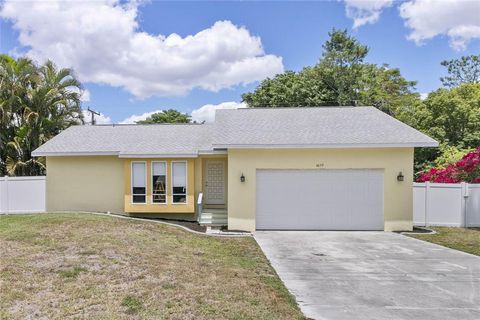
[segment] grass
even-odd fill
[[[87,270],[87,269],[80,267],[74,267],[74,268],[66,270],[62,270],[58,272],[61,277],[69,279],[76,279],[81,272],[86,272]]]
[[[134,221],[89,214],[0,215],[0,319],[44,318],[69,319],[85,318],[97,319],[303,319],[294,299],[285,288],[252,238],[218,238],[196,235],[174,227],[148,222]]]
[[[438,244],[443,246],[462,251],[479,256],[480,256],[480,228],[465,228],[443,227],[428,227],[431,229],[436,231],[436,234],[417,234],[415,235],[409,234],[409,236],[419,239]]]
[[[143,307],[142,301],[138,298],[130,295],[126,295],[121,304],[122,306],[127,307],[127,311],[126,312],[130,314],[135,314],[139,312]]]

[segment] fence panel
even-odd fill
[[[427,183],[414,183],[413,188],[413,209],[414,225],[421,226],[451,226],[455,227],[468,226],[480,226],[480,185],[463,183],[457,184]]]
[[[468,197],[466,201],[467,222],[468,226],[476,227],[480,227],[480,184],[470,184],[468,191]]]
[[[425,216],[426,210],[426,184],[422,183],[414,183],[413,188],[413,221],[414,225],[419,226],[426,226],[426,214]]]
[[[43,175],[38,177],[6,177],[0,178],[0,212],[5,213],[22,213],[45,212],[46,208],[46,179]]]
[[[463,215],[462,204],[463,200],[462,191],[462,187],[458,184],[431,184],[428,190],[427,201],[427,206],[428,210],[427,215],[427,221],[430,225],[447,226],[462,226]]]

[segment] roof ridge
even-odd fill
[[[375,107],[371,106],[312,106],[308,107],[249,107],[245,108],[229,109],[218,109],[214,111],[223,111],[242,110],[275,110],[296,109],[344,109],[365,108],[372,108],[376,109]]]
[[[194,126],[209,125],[209,123],[161,123],[141,124],[127,124],[117,123],[114,123],[110,124],[97,124],[93,125],[89,124],[78,125],[70,126],[71,127],[77,126],[82,127],[106,127],[127,126]]]

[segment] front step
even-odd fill
[[[206,209],[206,211],[202,212],[202,214],[199,221],[200,225],[219,226],[223,226],[228,225],[228,214],[226,210],[220,209]]]

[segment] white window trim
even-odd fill
[[[171,161],[171,170],[170,174],[171,178],[171,204],[174,205],[187,205],[188,203],[188,192],[189,188],[188,183],[188,162],[186,161]],[[174,195],[173,190],[174,186],[173,179],[174,170],[173,167],[174,163],[184,163],[185,165],[185,202],[183,203],[178,202],[174,202]],[[180,194],[175,194],[178,195]]]
[[[130,189],[131,195],[130,202],[131,200],[131,205],[144,205],[148,203],[148,195],[147,197],[148,191],[148,177],[147,173],[148,173],[146,161],[131,161],[130,169],[131,173],[130,182]],[[133,164],[136,163],[143,163],[145,167],[145,202],[133,202],[133,196],[134,198],[133,189]],[[137,195],[143,195],[141,194],[134,194]]]
[[[151,204],[154,205],[167,205],[168,203],[168,195],[167,191],[168,185],[168,174],[167,169],[168,171],[168,166],[167,161],[151,161]],[[165,193],[165,202],[155,202],[153,201],[154,197],[153,188],[153,167],[154,163],[164,163],[165,165],[165,176],[166,180],[165,182],[166,186]]]

